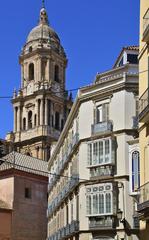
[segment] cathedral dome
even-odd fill
[[[49,27],[48,16],[45,8],[42,8],[40,11],[40,15],[39,24],[37,26],[32,29],[27,38],[27,43],[38,40],[42,39],[45,40],[50,41],[48,42],[53,41],[59,43],[60,43],[60,40],[57,34],[51,27],[50,25]]]
[[[58,36],[54,30],[48,25],[45,25],[41,24],[32,29],[27,38],[27,43],[31,42],[32,41],[41,39],[50,40],[52,39],[59,42],[60,41]]]
[[[48,17],[46,10],[43,6],[40,11],[40,14],[39,21],[38,25],[31,30],[28,36],[25,44],[20,55],[23,56],[40,48],[49,49],[51,49],[60,55],[66,57],[65,51],[64,50],[62,46],[59,38],[57,34],[52,28],[49,24]]]

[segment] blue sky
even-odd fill
[[[58,34],[65,49],[69,61],[67,71],[67,89],[71,89],[90,84],[94,79],[97,72],[102,72],[112,67],[122,47],[129,45],[138,45],[139,31],[139,0],[111,0],[107,1],[103,0],[45,0],[50,23]],[[42,0],[10,0],[1,2],[0,25],[0,96],[11,96],[14,88],[20,88],[20,67],[18,61],[18,57],[23,46],[30,31],[37,23]],[[13,129],[13,118],[12,107],[9,99],[0,99],[0,116],[1,120],[0,129],[0,138],[5,137],[5,134]]]

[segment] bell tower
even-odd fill
[[[22,153],[23,153],[48,161],[52,145],[59,137],[72,105],[72,102],[65,89],[65,73],[67,65],[67,58],[57,33],[53,30],[49,24],[48,17],[44,4],[40,12],[39,22],[36,27],[32,29],[27,38],[27,40],[22,50],[19,60],[21,67],[21,87],[18,92],[14,91],[13,100],[12,100],[14,111],[14,122],[13,139],[15,148]]]

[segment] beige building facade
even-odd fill
[[[145,0],[141,0],[140,3],[140,42],[139,65],[139,97],[140,95],[139,102],[139,123],[140,121],[139,130],[140,152],[141,156],[140,171],[141,180],[140,195],[138,207],[138,211],[140,216],[141,240],[149,240],[149,220],[148,222],[149,216],[149,1]]]
[[[53,153],[49,161],[49,185],[48,189],[49,193],[48,204],[48,240],[62,240],[60,239],[77,240],[134,240],[138,239],[138,224],[136,224],[136,216],[134,217],[134,199],[130,196],[129,185],[129,148],[128,141],[131,141],[138,137],[137,127],[138,101],[138,65],[137,61],[138,53],[138,47],[132,46],[123,48],[112,70],[97,75],[95,81],[91,86],[85,87],[79,90],[78,94],[64,128]]]
[[[32,29],[27,38],[27,40],[22,50],[19,60],[21,67],[21,87],[18,92],[15,89],[12,102],[14,110],[14,132],[7,135],[7,140],[14,142],[14,148],[21,153],[42,159],[46,161],[49,159],[53,142],[57,141],[61,131],[62,131],[63,127],[72,104],[71,99],[65,89],[65,73],[67,65],[67,58],[63,48],[61,45],[59,37],[49,24],[46,9],[42,8],[40,12],[39,23],[36,27]]]

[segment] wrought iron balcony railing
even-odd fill
[[[79,181],[79,176],[77,175],[73,175],[71,179],[62,190],[54,200],[49,204],[48,211],[48,217],[52,215],[55,210],[56,210],[63,200],[65,198],[66,198],[69,193],[78,185]]]
[[[140,189],[139,201],[138,208],[138,212],[144,211],[148,209],[146,208],[149,208],[149,182],[147,182],[147,183],[141,186]]]
[[[92,134],[96,134],[106,132],[112,131],[113,129],[113,125],[111,121],[105,121],[107,122],[102,122],[95,124],[94,123],[91,127]]]
[[[114,226],[114,220],[113,216],[110,216],[101,218],[92,217],[90,218],[89,225],[89,229],[93,230],[94,228],[94,230],[97,229],[95,230],[100,229],[112,229]]]
[[[69,224],[68,224],[64,227],[60,229],[47,239],[50,240],[59,240],[64,239],[69,236],[71,236],[78,232],[79,230],[79,221],[75,220],[74,220]]]
[[[142,119],[149,110],[149,88],[146,89],[146,90],[142,95],[139,100],[139,119],[141,122]]]
[[[79,135],[80,134],[76,133],[73,138],[71,143],[69,145],[67,149],[67,152],[66,150],[64,154],[63,154],[61,162],[58,169],[55,171],[57,171],[55,175],[53,173],[53,176],[48,186],[48,192],[50,192],[58,179],[59,179],[59,176],[57,175],[60,175],[62,170],[63,170],[65,166],[69,160],[71,154],[75,146],[79,141]]]
[[[96,167],[90,169],[90,177],[93,178],[105,176],[113,176],[115,171],[115,166],[111,165],[105,165]]]

